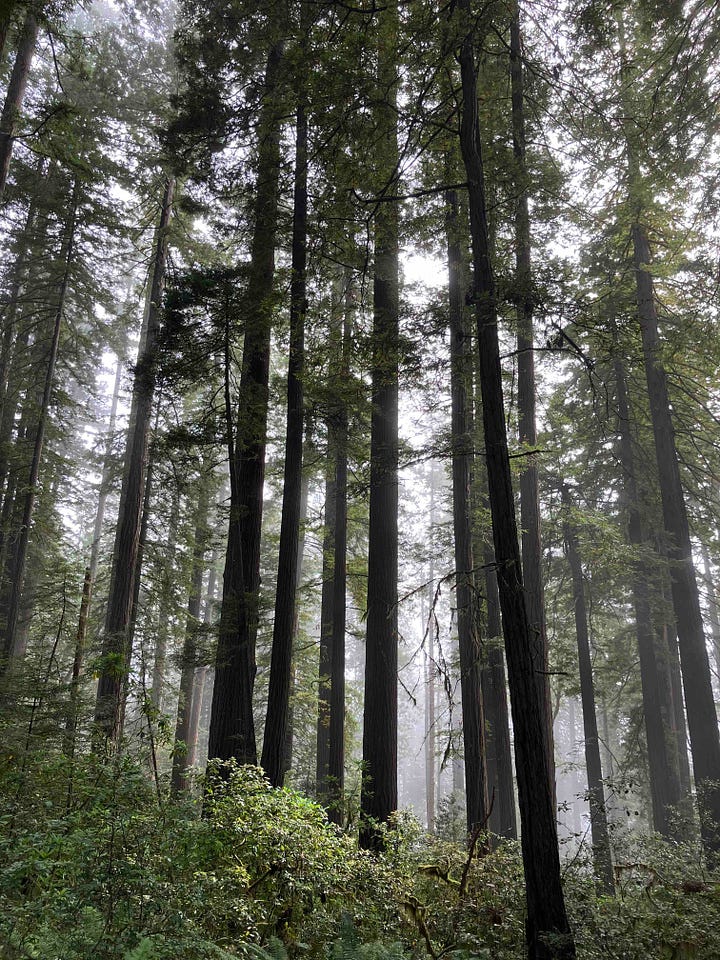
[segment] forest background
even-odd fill
[[[0,5],[0,250],[0,628],[3,830],[1,947],[7,957],[205,957],[253,953],[380,956],[712,957],[720,948],[714,864],[720,836],[718,445],[717,4],[640,0],[414,3],[32,3]]]

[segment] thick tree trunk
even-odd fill
[[[645,563],[639,555],[634,565],[632,585],[647,745],[654,828],[665,837],[674,837],[673,812],[682,798],[677,752],[672,736],[673,721],[671,692],[664,680],[657,661],[650,601],[649,574]],[[625,489],[628,527],[627,533],[630,544],[640,552],[647,547],[640,511],[638,487],[630,426],[630,417],[624,368],[621,359],[615,358],[615,371],[618,411],[618,428]]]
[[[672,600],[677,628],[682,672],[703,842],[708,851],[720,852],[720,740],[698,591],[693,562],[689,526],[677,453],[665,371],[659,353],[658,325],[653,280],[648,268],[651,258],[646,229],[640,222],[634,222],[632,233],[638,309],[662,503],[664,524],[668,540],[667,551],[670,567]]]
[[[534,451],[537,446],[531,245],[526,152],[524,91],[519,2],[513,0],[510,27],[510,64],[513,142],[517,196],[515,215],[516,300],[518,368],[517,393],[519,442],[526,456],[520,479],[520,491],[523,577],[528,599],[528,610],[538,649],[536,656],[539,667],[537,678],[546,715],[548,759],[553,802],[556,807],[555,769],[546,623],[545,618],[538,474]]]
[[[18,649],[17,640],[18,620],[24,585],[29,534],[32,521],[52,392],[61,331],[72,266],[74,262],[80,189],[80,181],[75,179],[69,214],[63,237],[62,256],[63,271],[59,286],[58,297],[46,366],[42,396],[38,412],[30,470],[23,499],[22,519],[14,540],[10,561],[10,592],[6,609],[2,611],[4,625],[2,658],[7,666],[24,652]]]
[[[376,848],[381,841],[376,824],[385,822],[397,806],[397,681],[398,461],[399,213],[394,197],[397,191],[398,156],[397,135],[397,101],[398,83],[396,53],[398,30],[398,7],[393,0],[378,13],[378,30],[382,40],[378,52],[377,85],[379,96],[375,114],[378,149],[378,182],[388,202],[379,203],[375,218],[371,446],[365,692],[363,723],[363,770],[360,843],[363,848]]]
[[[454,549],[458,642],[460,663],[466,793],[466,810],[468,835],[487,821],[488,793],[485,751],[485,726],[481,682],[481,654],[478,619],[474,610],[473,591],[474,565],[473,561],[470,495],[472,453],[471,414],[467,385],[471,372],[470,340],[464,314],[463,260],[461,252],[457,193],[452,190],[446,192],[446,237],[448,261],[451,377],[451,421]]]
[[[125,461],[104,631],[101,668],[95,710],[96,748],[114,750],[121,739],[129,659],[128,634],[137,570],[137,562],[151,425],[151,417],[156,381],[156,353],[161,321],[161,305],[167,256],[168,232],[173,202],[174,178],[167,178],[158,228],[156,232],[153,265],[143,331],[134,379],[130,418],[125,453]]]
[[[484,180],[478,112],[473,30],[469,0],[458,0],[458,10],[467,32],[461,40],[460,63],[463,95],[460,140],[468,182],[474,275],[473,298],[476,308],[485,444],[499,593],[510,684],[527,905],[526,936],[530,960],[558,960],[575,956],[575,948],[567,917],[561,881],[555,817],[548,765],[546,712],[537,678],[543,664],[537,661],[537,644],[526,606],[513,495],[503,399],[495,283],[490,260]]]
[[[208,477],[202,475],[199,480],[198,501],[196,511],[190,587],[187,609],[187,616],[182,654],[181,676],[177,711],[171,779],[171,791],[177,794],[186,791],[188,787],[188,745],[190,741],[190,726],[194,683],[197,672],[197,646],[196,637],[200,621],[203,579],[205,571],[205,561],[209,532],[207,523],[209,504]]]
[[[293,638],[296,619],[298,564],[298,550],[301,516],[304,415],[303,383],[304,365],[304,334],[306,306],[307,219],[308,212],[307,177],[308,128],[304,102],[299,102],[296,115],[296,142],[290,307],[290,344],[287,389],[287,421],[283,496],[274,623],[267,709],[261,765],[273,786],[282,786],[286,770],[284,753],[287,742],[292,666]]]
[[[595,695],[582,565],[577,532],[568,513],[571,506],[569,493],[564,487],[563,497],[566,513],[564,524],[565,547],[572,578],[584,733],[585,753],[591,826],[593,860],[596,878],[603,891],[611,896],[614,892],[614,878],[606,809],[596,710]]]
[[[257,754],[253,708],[253,696],[256,668],[256,642],[260,577],[260,549],[269,393],[268,389],[280,167],[280,144],[283,114],[281,84],[284,44],[280,39],[271,46],[267,60],[263,103],[260,116],[255,217],[247,286],[242,298],[242,311],[246,321],[238,409],[236,444],[231,467],[231,512],[228,535],[208,749],[208,757],[256,764]]]
[[[19,38],[14,65],[10,77],[2,112],[0,116],[0,200],[4,192],[9,170],[17,124],[23,104],[29,74],[38,38],[39,25],[33,10],[28,10]]]

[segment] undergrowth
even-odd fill
[[[228,768],[202,785],[203,800],[169,801],[157,792],[145,768],[124,757],[105,764],[91,757],[43,756],[20,763],[6,756],[0,769],[0,954],[4,960],[200,960],[241,956],[251,960],[400,960],[404,958],[508,960],[525,957],[522,868],[518,844],[504,843],[491,850],[481,841],[470,864],[462,845],[429,839],[409,818],[399,818],[390,831],[383,856],[359,850],[356,841],[328,822],[321,807],[293,790],[272,790],[257,768]],[[695,850],[649,838],[617,851],[617,896],[598,896],[586,859],[576,856],[565,869],[565,887],[580,957],[589,960],[716,960],[720,955],[720,885],[702,868]]]

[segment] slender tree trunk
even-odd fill
[[[63,750],[66,756],[73,758],[75,750],[75,741],[78,719],[80,687],[80,678],[85,655],[87,626],[91,595],[92,577],[89,565],[85,572],[78,623],[75,641],[75,651],[69,693],[69,699],[66,717]]]
[[[54,379],[55,369],[71,271],[74,262],[80,189],[80,181],[76,178],[63,240],[62,253],[63,272],[61,277],[41,400],[35,433],[33,450],[28,480],[23,500],[22,520],[13,545],[11,563],[11,587],[7,607],[4,611],[3,660],[8,664],[25,652],[18,649],[17,640],[18,620],[24,585],[29,535],[36,499],[39,475]]]
[[[187,735],[187,757],[186,766],[190,769],[197,765],[198,753],[198,743],[201,714],[207,686],[209,667],[204,664],[195,671]],[[203,622],[206,628],[212,623],[217,580],[217,551],[214,551],[210,564],[203,617]]]
[[[282,39],[271,45],[266,66],[264,98],[260,116],[255,217],[248,280],[242,303],[246,323],[238,407],[236,442],[231,465],[231,511],[225,567],[208,749],[208,757],[253,764],[257,762],[253,699],[256,664],[255,652],[260,580],[260,546],[269,394],[268,389],[280,165],[280,145],[283,109],[281,83],[284,45]]]
[[[492,808],[489,823],[492,832],[508,839],[517,839],[517,823],[510,734],[505,663],[502,645],[502,628],[499,595],[493,548],[487,547],[484,552],[485,577],[484,582],[487,601],[487,626],[488,646],[485,656],[486,664],[482,674],[484,703],[486,707],[486,743],[488,747],[488,791],[492,799]]]
[[[300,628],[300,593],[302,584],[305,549],[307,516],[309,489],[309,477],[307,471],[304,467],[302,476],[301,487],[300,514],[296,586],[296,600],[293,625],[292,647],[294,657],[297,646]],[[290,698],[284,757],[284,775],[288,774],[292,768],[293,759],[295,724],[295,699],[297,680],[297,671],[294,664],[292,668]],[[306,463],[306,456],[303,452],[303,463]],[[309,435],[306,440],[309,446]],[[306,426],[308,433],[310,428]]]
[[[528,611],[538,647],[537,658],[539,668],[537,677],[546,714],[548,759],[553,803],[556,808],[555,769],[546,623],[545,618],[538,474],[534,451],[537,446],[531,245],[526,148],[524,93],[519,1],[513,0],[510,27],[510,67],[512,110],[513,144],[518,194],[515,215],[515,233],[518,373],[517,392],[519,442],[526,455],[520,481],[523,578],[528,599]]]
[[[454,550],[458,640],[460,661],[466,793],[467,828],[469,837],[478,825],[486,823],[488,807],[488,794],[485,752],[485,724],[481,683],[481,654],[478,618],[474,610],[473,593],[474,564],[473,559],[470,496],[472,449],[471,414],[467,386],[470,370],[469,337],[464,317],[463,261],[459,238],[458,198],[455,190],[446,192],[446,234],[448,258],[452,413],[451,417]]]
[[[330,742],[329,732],[330,718],[332,634],[333,629],[334,573],[334,552],[337,504],[335,467],[336,455],[333,431],[328,423],[328,443],[325,491],[325,510],[323,543],[322,588],[321,594],[318,709],[316,745],[316,795],[323,803],[329,803],[329,764]]]
[[[158,623],[156,632],[150,693],[150,702],[156,715],[162,711],[165,684],[168,644],[170,638],[172,615],[174,603],[174,592],[173,587],[175,575],[174,565],[176,556],[180,506],[180,488],[176,483],[173,490],[171,508],[167,531],[167,539],[163,557],[158,610]]]
[[[161,305],[167,256],[168,232],[173,202],[174,178],[167,178],[158,228],[156,233],[153,266],[143,332],[135,374],[118,519],[116,531],[102,650],[102,661],[95,708],[96,748],[116,749],[121,737],[130,652],[128,648],[128,629],[131,617],[137,570],[138,551],[151,427],[151,417],[157,376],[156,365],[157,344],[161,321]]]
[[[343,822],[344,812],[345,750],[345,658],[347,568],[346,564],[348,491],[347,486],[348,462],[348,422],[347,401],[343,390],[350,376],[351,327],[354,307],[351,270],[345,269],[343,330],[337,348],[340,355],[337,395],[333,415],[333,440],[335,451],[335,474],[334,493],[335,503],[333,560],[332,631],[330,641],[330,705],[328,771],[329,799],[328,818],[340,826]]]
[[[123,361],[119,356],[116,363],[115,376],[107,431],[101,478],[98,496],[98,501],[93,529],[89,566],[92,590],[97,573],[103,527],[112,471],[112,448],[116,422],[123,368]]]
[[[282,786],[286,768],[284,753],[287,737],[292,667],[293,637],[296,618],[298,568],[298,550],[301,515],[304,415],[303,383],[304,361],[304,334],[306,302],[307,230],[308,199],[307,194],[307,165],[308,131],[305,105],[301,96],[296,115],[296,143],[292,253],[292,275],[290,297],[290,345],[287,390],[287,422],[283,496],[276,596],[267,711],[261,764],[273,786]]]
[[[382,842],[375,823],[384,823],[397,806],[397,654],[398,501],[399,210],[395,199],[399,159],[397,141],[397,100],[398,84],[396,51],[398,32],[398,9],[396,0],[392,0],[378,13],[378,30],[382,40],[378,50],[377,83],[379,98],[375,111],[376,133],[379,145],[378,180],[388,202],[379,204],[375,217],[371,445],[365,693],[363,724],[363,781],[361,791],[361,821],[360,843],[363,848],[375,848]]]
[[[436,793],[436,682],[436,670],[434,646],[434,632],[431,627],[427,631],[425,661],[425,775],[426,797],[426,819],[428,833],[433,833],[435,829],[436,810],[437,806]],[[428,623],[428,618],[423,615],[422,622],[424,631]]]
[[[566,511],[564,534],[566,552],[572,576],[576,633],[578,651],[585,748],[585,760],[587,773],[594,869],[597,881],[605,893],[614,894],[614,879],[605,800],[596,710],[595,695],[582,565],[577,532],[571,520],[568,512],[571,507],[569,492],[563,487],[563,501]]]
[[[575,956],[575,948],[566,913],[561,882],[555,817],[548,765],[547,717],[537,677],[543,665],[537,661],[537,639],[528,616],[523,582],[511,476],[502,387],[495,283],[490,256],[477,98],[474,46],[475,40],[469,0],[457,0],[463,32],[459,56],[462,82],[462,102],[460,141],[468,182],[474,275],[473,296],[476,312],[486,456],[496,564],[511,695],[527,906],[526,937],[530,960],[564,960]]]
[[[197,671],[197,633],[199,625],[206,552],[209,532],[207,523],[209,503],[208,478],[202,475],[199,480],[199,488],[196,512],[190,588],[182,656],[181,678],[177,711],[171,779],[171,791],[177,794],[187,791],[188,747],[190,737],[190,722],[194,682]]]
[[[714,661],[717,678],[720,684],[720,615],[709,553],[707,545],[702,543],[703,571],[707,595],[707,606]]]
[[[11,73],[0,121],[0,200],[4,192],[8,175],[17,125],[22,108],[29,74],[36,47],[39,29],[39,25],[33,10],[28,10],[19,38],[14,65]]]
[[[672,813],[682,798],[677,752],[672,739],[673,720],[671,691],[664,681],[657,659],[650,601],[649,574],[646,564],[639,556],[634,565],[632,587],[647,743],[654,828],[665,837],[675,836]],[[616,358],[615,363],[620,451],[627,505],[629,542],[638,552],[648,547],[640,512],[638,487],[630,426],[630,416],[626,386],[625,370],[621,360]]]

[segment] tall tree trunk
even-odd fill
[[[605,893],[612,895],[614,891],[614,879],[605,800],[596,710],[595,695],[582,565],[577,531],[568,513],[572,506],[569,493],[563,486],[563,500],[566,516],[563,527],[566,551],[572,578],[584,733],[585,753],[591,826],[593,860],[596,878]]]
[[[546,712],[537,678],[542,666],[537,659],[537,639],[528,616],[523,582],[511,476],[502,387],[495,280],[491,267],[478,110],[474,47],[475,35],[469,0],[457,0],[461,32],[460,62],[462,91],[460,143],[468,181],[474,277],[473,296],[476,312],[485,443],[496,567],[509,676],[521,821],[521,832],[527,904],[526,937],[530,960],[562,960],[575,956],[575,948],[566,913],[561,882],[556,825],[548,764]]]
[[[708,548],[707,543],[702,542],[703,571],[707,600],[707,608],[716,674],[720,683],[720,615]]]
[[[92,536],[89,566],[91,585],[91,591],[96,578],[100,552],[100,546],[112,471],[112,450],[123,370],[124,366],[122,358],[118,357],[116,363],[115,376],[104,451],[102,471],[95,518]]]
[[[335,502],[333,554],[332,603],[332,627],[330,639],[330,702],[328,767],[328,818],[339,825],[343,823],[344,813],[345,728],[345,648],[347,569],[347,524],[348,422],[347,401],[344,390],[350,375],[351,326],[354,307],[352,273],[346,268],[343,295],[343,327],[336,346],[339,357],[336,385],[337,394],[333,411],[333,443],[335,454],[334,498]]]
[[[398,488],[399,214],[396,196],[399,159],[397,141],[397,110],[398,72],[396,52],[398,35],[398,9],[396,0],[392,0],[378,12],[378,35],[382,38],[378,48],[377,87],[379,99],[375,111],[375,134],[378,139],[378,182],[387,202],[380,203],[375,216],[371,444],[365,691],[363,722],[363,770],[360,843],[363,848],[375,848],[382,842],[375,823],[384,823],[397,807],[397,658]]]
[[[309,491],[309,478],[308,471],[304,468],[302,473],[301,490],[297,569],[296,582],[296,600],[293,625],[292,647],[294,656],[297,648],[300,626],[300,594],[302,583],[306,536],[307,514]],[[295,698],[297,682],[297,671],[294,665],[292,668],[289,710],[284,755],[284,773],[286,777],[292,768],[295,733]],[[310,428],[306,422],[306,444],[310,445],[309,434]],[[302,463],[306,464],[306,455],[304,451]]]
[[[654,828],[665,837],[674,837],[673,810],[682,799],[677,751],[672,739],[673,720],[671,691],[665,682],[657,661],[650,600],[649,572],[640,554],[634,565],[632,586],[647,744]],[[624,366],[619,357],[614,361],[617,396],[620,455],[623,470],[628,525],[627,534],[630,544],[639,551],[647,547],[640,510],[639,494],[630,426],[630,418]]]
[[[168,644],[170,637],[174,598],[175,563],[180,509],[180,489],[176,482],[173,491],[164,552],[163,550],[158,609],[158,623],[156,632],[150,693],[150,703],[156,716],[162,712],[168,649]]]
[[[11,588],[7,606],[3,613],[4,626],[2,659],[6,666],[23,653],[17,646],[18,619],[24,586],[29,535],[34,509],[53,384],[61,331],[71,271],[75,257],[76,236],[80,193],[80,180],[75,178],[68,219],[63,236],[62,257],[63,271],[60,282],[42,394],[35,433],[33,450],[29,474],[23,500],[22,520],[13,545],[10,564],[11,574]]]
[[[510,30],[510,65],[513,143],[517,197],[515,216],[516,299],[518,368],[517,393],[519,442],[526,456],[520,479],[520,491],[523,577],[528,599],[528,612],[537,643],[538,682],[546,716],[548,757],[553,803],[556,808],[555,768],[546,622],[545,618],[538,474],[534,451],[537,447],[536,409],[530,219],[528,197],[529,180],[526,163],[524,87],[519,1],[512,0]]]
[[[672,603],[677,627],[682,674],[703,844],[707,851],[717,854],[720,849],[720,739],[698,589],[693,561],[688,518],[677,452],[666,374],[661,355],[654,281],[650,268],[652,257],[644,218],[647,188],[641,168],[635,130],[627,121],[625,141],[631,223],[630,237],[632,245],[637,308],[654,440],[671,582]],[[633,115],[628,95],[630,63],[626,45],[622,10],[618,9],[617,16],[621,66],[623,112],[630,119]]]
[[[632,229],[638,312],[641,331],[665,528],[667,536],[673,606],[677,628],[682,672],[703,842],[708,851],[720,852],[720,739],[697,584],[693,562],[688,519],[679,467],[665,371],[659,355],[659,336],[653,280],[648,268],[651,258],[646,229],[642,223],[634,222]]]
[[[484,552],[484,583],[487,602],[487,630],[488,644],[482,676],[486,723],[486,742],[488,753],[488,790],[492,803],[489,825],[492,832],[508,839],[517,839],[517,823],[513,772],[505,664],[502,646],[502,626],[494,552],[488,545]]]
[[[207,664],[203,664],[195,671],[187,735],[187,752],[186,767],[190,769],[197,765],[198,755],[198,744],[201,714],[208,681],[209,668]],[[206,628],[212,623],[215,604],[215,597],[217,581],[217,551],[214,550],[210,564],[203,616],[203,623]]]
[[[485,726],[481,682],[481,655],[478,618],[475,613],[473,598],[473,558],[470,495],[472,451],[471,414],[467,385],[471,369],[470,341],[464,317],[463,261],[461,248],[457,192],[449,189],[446,193],[446,234],[449,282],[450,351],[451,367],[451,416],[454,549],[458,640],[460,663],[466,793],[466,811],[468,835],[479,825],[487,822],[488,794],[485,752]]]
[[[337,499],[336,494],[336,453],[334,449],[334,435],[328,423],[328,446],[326,467],[324,531],[322,549],[322,588],[321,592],[318,706],[316,745],[316,796],[323,802],[329,804],[329,764],[330,742],[329,734],[331,686],[334,585],[334,553]]]
[[[2,112],[0,116],[0,200],[4,192],[9,170],[17,124],[23,104],[29,74],[38,38],[39,24],[33,11],[28,9],[18,41],[15,60],[11,73]]]
[[[306,303],[307,231],[308,200],[307,193],[307,166],[308,130],[305,105],[301,96],[296,115],[296,143],[290,308],[290,344],[287,389],[287,420],[283,496],[274,623],[267,710],[261,764],[273,786],[282,786],[286,769],[284,753],[287,741],[294,630],[296,619],[298,566],[298,550],[301,516],[304,410],[303,387],[304,357],[304,335]]]
[[[268,388],[280,166],[280,145],[283,110],[281,85],[284,45],[280,39],[271,46],[266,65],[264,97],[260,115],[255,216],[247,287],[241,299],[246,324],[238,406],[236,442],[231,465],[231,510],[225,566],[208,749],[209,758],[236,759],[239,763],[257,763],[257,754],[253,707],[253,694],[256,670],[256,642],[260,577],[260,548],[269,392]]]
[[[171,779],[171,792],[180,793],[187,790],[188,746],[190,739],[190,723],[194,682],[197,671],[197,632],[199,627],[205,560],[209,533],[207,524],[209,504],[208,478],[204,475],[198,480],[199,488],[196,512],[191,572],[191,581],[187,609],[187,616],[182,654],[181,676],[176,721]]]
[[[137,570],[137,562],[151,425],[151,417],[157,376],[156,363],[157,345],[161,322],[161,306],[168,246],[168,230],[171,216],[175,183],[173,178],[167,178],[156,235],[153,264],[137,366],[135,372],[118,519],[116,531],[102,649],[102,658],[95,710],[96,748],[116,749],[121,737],[129,660],[128,635]]]

